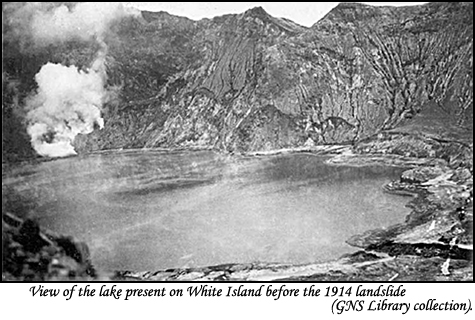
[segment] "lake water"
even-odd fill
[[[62,234],[71,235],[88,244],[95,267],[104,270],[131,270],[138,271],[182,267],[191,267],[230,263],[266,262],[301,263],[328,261],[356,249],[343,242],[351,236],[369,229],[389,226],[403,221],[409,209],[405,208],[408,198],[383,193],[381,186],[398,177],[402,169],[382,166],[352,167],[326,165],[323,157],[309,154],[294,154],[260,157],[229,156],[207,151],[122,151],[81,156],[27,165],[15,169],[4,175],[2,184],[36,204],[32,214],[44,227]]]

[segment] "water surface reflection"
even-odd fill
[[[189,267],[229,263],[264,261],[268,262],[303,263],[333,259],[355,249],[344,243],[348,237],[366,230],[402,222],[409,210],[404,207],[407,198],[382,193],[381,186],[400,175],[401,169],[386,167],[350,167],[325,165],[324,158],[308,154],[296,154],[257,158],[233,157],[206,151],[128,151],[82,156],[28,165],[15,169],[3,178],[3,185],[12,188],[23,197],[34,200],[36,207],[32,214],[46,227],[57,232],[74,236],[89,243],[94,265],[101,269],[154,270],[176,267]]]

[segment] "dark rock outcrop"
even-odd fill
[[[47,281],[89,280],[98,279],[98,275],[94,269],[89,258],[89,252],[87,247],[84,243],[78,242],[69,237],[60,236],[43,229],[34,221],[29,219],[23,220],[9,213],[2,212],[2,281]]]

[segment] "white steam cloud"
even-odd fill
[[[104,34],[113,20],[126,16],[132,12],[119,3],[103,2],[93,2],[89,3],[79,3],[70,9],[64,5],[48,11],[40,10],[33,17],[31,27],[33,36],[36,42],[46,44],[53,43],[59,41],[67,41],[74,38],[85,40],[96,38],[101,41]]]
[[[43,156],[58,157],[76,154],[72,144],[77,134],[89,134],[97,127],[103,129],[104,121],[101,117],[101,107],[106,97],[104,87],[103,78],[100,73],[94,70],[80,71],[74,66],[67,67],[59,64],[48,63],[42,67],[40,71],[35,77],[39,87],[38,92],[27,103],[34,108],[28,114],[29,126],[27,130],[31,138],[32,145],[37,153]]]
[[[17,27],[15,33],[20,41],[33,43],[35,48],[39,48],[53,44],[75,40],[93,42],[99,48],[95,59],[89,67],[81,70],[74,66],[64,66],[60,64],[46,63],[35,76],[38,87],[37,92],[26,101],[29,111],[27,115],[28,125],[27,131],[31,138],[32,146],[39,155],[51,157],[60,157],[76,154],[72,144],[77,134],[89,134],[96,128],[103,128],[105,122],[101,116],[102,105],[106,102],[109,95],[105,87],[107,78],[105,60],[108,48],[103,39],[111,23],[118,18],[137,14],[136,10],[125,7],[119,3],[83,3],[63,5],[37,3],[22,4],[10,17],[10,24]]]
[[[125,7],[120,3],[100,2],[64,3],[60,5],[53,2],[49,3],[45,2],[11,2],[4,4],[5,19],[8,25],[13,28],[8,32],[19,41],[20,41],[24,50],[30,50],[32,45],[37,47],[41,47],[61,41],[98,39],[100,42],[113,21],[122,17],[133,15],[138,15],[139,11],[130,7]]]

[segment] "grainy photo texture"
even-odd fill
[[[126,280],[185,281],[473,281],[473,2],[449,2],[383,6],[359,3],[150,3],[2,2],[2,281]]]

